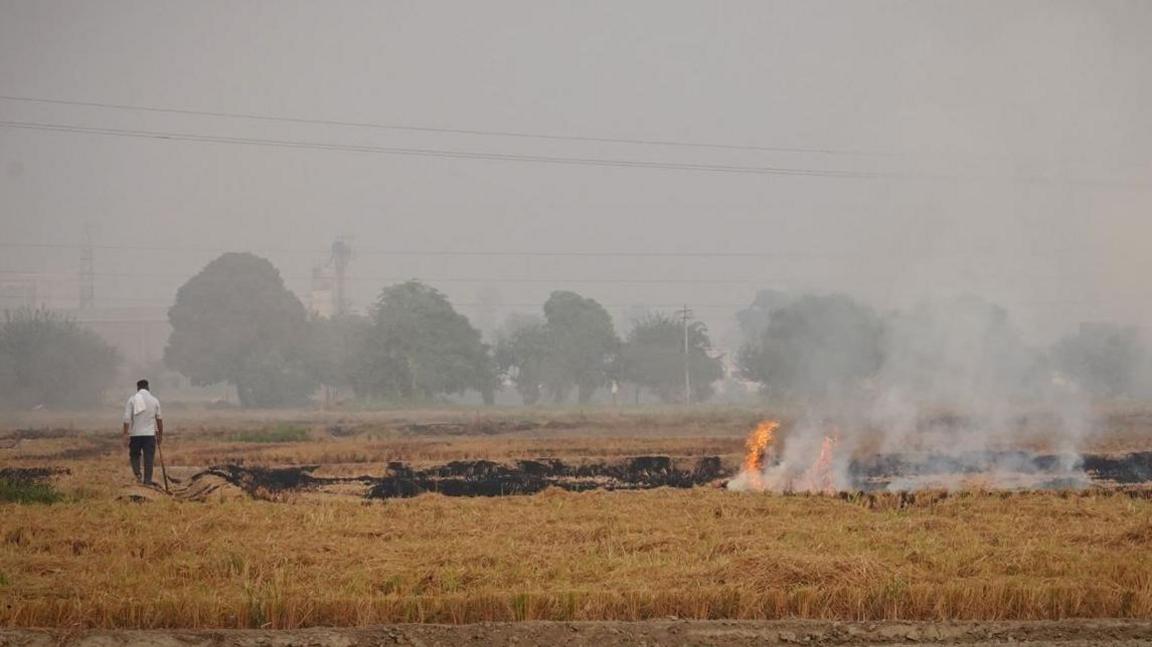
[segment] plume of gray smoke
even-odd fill
[[[806,414],[799,418],[772,453],[759,479],[735,478],[730,487],[741,490],[757,483],[770,490],[844,490],[863,486],[862,476],[854,471],[853,454],[860,450],[883,455],[902,455],[910,458],[896,466],[920,465],[919,474],[889,474],[888,489],[984,487],[1035,487],[1044,482],[1057,482],[1064,486],[1088,482],[1080,467],[1079,452],[1093,427],[1086,395],[1057,377],[1046,362],[1044,353],[1026,344],[1003,309],[974,298],[922,303],[906,312],[892,314],[886,317],[879,370],[863,383],[809,400]],[[1026,458],[1004,452],[1024,448],[1026,433],[1034,433],[1041,424],[1044,450],[1057,457],[1039,469]],[[809,471],[818,463],[827,438],[835,441],[835,452],[825,466],[829,473],[814,481]]]

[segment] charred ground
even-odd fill
[[[322,476],[314,473],[323,466],[266,467],[231,464],[213,466],[189,476],[184,489],[202,496],[208,483],[222,481],[256,498],[273,498],[291,492],[321,492],[334,486],[360,486],[368,499],[406,498],[431,493],[455,497],[533,495],[551,487],[576,492],[598,489],[611,490],[638,490],[662,487],[685,488],[722,485],[734,469],[719,456],[676,458],[665,456],[636,456],[605,462],[566,462],[557,458],[524,459],[511,461],[459,460],[437,465],[416,466],[400,461],[389,462],[381,475]],[[1152,484],[1152,452],[1136,452],[1118,455],[1036,455],[1025,452],[974,452],[951,455],[884,454],[853,461],[850,467],[856,486],[843,494],[893,491],[894,477],[953,475],[979,475],[990,467],[1002,473],[1011,472],[1035,477],[1034,490],[1083,490]],[[24,472],[51,475],[54,471],[44,468],[26,468]],[[1088,479],[1068,477],[1069,469],[1080,470]]]

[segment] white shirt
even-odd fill
[[[128,433],[132,436],[156,436],[156,420],[162,418],[160,403],[148,390],[142,389],[137,392],[145,398],[145,410],[138,414],[133,415],[133,398],[129,398],[126,404],[123,422],[130,425]]]

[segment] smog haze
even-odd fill
[[[1143,326],[1152,322],[1146,287],[1152,194],[1152,82],[1152,6],[1144,2],[737,2],[717,3],[351,2],[344,3],[76,2],[6,0],[0,4],[0,273],[41,277],[57,307],[73,307],[86,224],[93,244],[96,306],[164,312],[182,283],[223,251],[252,251],[271,260],[307,305],[312,271],[340,235],[352,242],[348,298],[363,312],[385,285],[416,277],[442,290],[477,326],[490,332],[511,312],[536,312],[552,290],[571,289],[601,301],[622,326],[639,312],[690,307],[725,348],[738,344],[734,315],[762,289],[848,294],[882,311],[936,298],[973,294],[1005,307],[1025,333],[1044,344],[1087,321],[1108,320]]]

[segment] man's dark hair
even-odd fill
[[[140,389],[147,390],[149,389],[149,383],[147,379],[142,379],[137,381],[136,385],[138,390]]]

